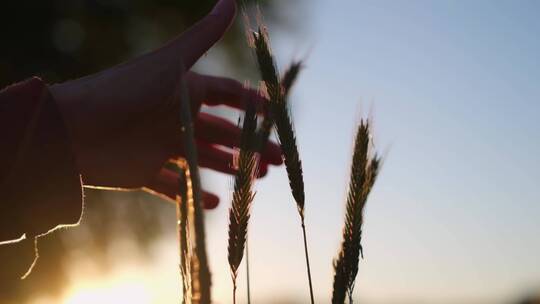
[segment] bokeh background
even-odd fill
[[[375,124],[374,137],[376,146],[385,156],[384,168],[368,202],[364,232],[365,260],[361,261],[355,294],[361,303],[524,303],[540,289],[540,85],[540,39],[539,1],[350,1],[260,1],[281,70],[293,59],[305,59],[306,67],[295,86],[291,101],[304,168],[307,194],[306,213],[316,297],[320,303],[329,302],[332,279],[332,260],[339,246],[354,129],[362,116],[371,116]],[[40,240],[40,260],[30,277],[19,284],[2,288],[0,303],[65,304],[100,303],[176,303],[180,292],[174,206],[144,193],[118,193],[86,189],[86,212],[80,227],[56,232]],[[214,0],[133,0],[67,0],[35,1],[3,1],[0,13],[0,87],[36,74],[52,83],[92,73],[156,48],[202,17],[213,5]],[[283,168],[274,168],[258,183],[249,236],[252,300],[259,303],[307,303],[308,297],[300,227]],[[222,197],[218,209],[206,212],[209,251],[216,303],[229,303],[231,286],[226,257],[227,218],[232,182],[229,176],[203,170],[203,183]],[[195,67],[199,72],[227,76],[257,84],[256,65],[246,45],[243,25],[240,18],[231,30]],[[209,109],[237,121],[239,114],[227,108]],[[245,277],[241,275],[239,294],[245,293]]]

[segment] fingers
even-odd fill
[[[204,208],[209,209],[213,209],[217,207],[219,203],[219,197],[211,193],[204,191],[203,192],[203,196]]]
[[[259,113],[263,114],[266,107],[267,101],[259,91],[255,89],[246,87],[238,81],[230,78],[202,75],[192,72],[188,72],[187,77],[191,97],[207,105],[224,105],[242,110],[246,109],[246,104],[249,102],[255,103],[255,106]]]
[[[234,175],[236,171],[233,166],[233,160],[234,156],[232,153],[222,150],[211,145],[203,142],[198,142],[197,144],[199,160],[199,166],[215,170],[219,172]]]
[[[197,138],[206,142],[209,143],[221,145],[231,148],[239,147],[239,145],[241,134],[241,129],[227,120],[207,113],[200,113],[195,123],[195,130]],[[273,165],[280,165],[282,162],[281,151],[279,145],[268,141],[261,155],[263,161]]]
[[[232,175],[236,174],[237,170],[234,168],[233,163],[234,154],[230,152],[222,150],[211,145],[203,142],[198,142],[199,165],[202,167],[208,168],[219,172]],[[259,161],[258,172],[257,177],[259,178],[263,177],[267,174],[268,170],[268,163],[263,160]]]
[[[147,192],[151,193],[169,201],[175,202],[180,189],[179,180],[179,174],[173,170],[165,168],[162,168],[160,171],[150,184],[143,188]],[[202,194],[203,198],[203,207],[206,209],[213,209],[217,207],[220,201],[219,197],[204,190]],[[260,168],[258,177],[262,177],[266,175],[268,170],[268,164],[262,164]],[[212,162],[208,162],[209,165]]]
[[[233,165],[235,155],[230,151],[226,151],[204,141],[198,140],[197,145],[198,162],[199,166],[230,175],[234,175],[237,171]],[[267,174],[269,163],[264,158],[259,160],[258,169],[259,173],[257,177],[263,177]],[[184,153],[182,145],[178,143],[174,146],[174,151],[167,156],[171,159],[179,157],[183,157]]]
[[[205,17],[181,35],[179,43],[182,47],[181,54],[186,70],[190,69],[193,64],[212,46],[220,39],[230,26],[236,14],[236,7],[235,0],[219,0],[211,12]]]
[[[145,189],[146,191],[159,196],[170,201],[175,201],[177,195],[180,195],[179,191],[180,187],[178,182],[179,174],[172,170],[166,168],[162,168],[154,180]],[[215,195],[205,191],[203,191],[203,205],[205,209],[214,209],[219,203],[219,198]]]

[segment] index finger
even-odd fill
[[[247,87],[236,80],[230,78],[204,75],[202,75],[192,72],[187,75],[190,86],[190,92],[201,92],[200,101],[204,104],[212,106],[219,105],[224,105],[242,110],[246,109],[247,102],[255,103],[256,110],[261,114],[263,114],[267,111],[268,100],[256,89]]]

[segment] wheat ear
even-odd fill
[[[283,89],[283,93],[286,99],[291,89],[295,83],[300,71],[303,67],[303,62],[301,61],[293,61],[284,73],[281,80],[281,84]]]
[[[300,71],[303,65],[301,61],[296,61],[291,63],[291,64],[284,74],[281,81],[281,85],[283,92],[285,102],[286,102],[290,91],[295,82]],[[260,150],[264,149],[268,141],[274,122],[270,111],[265,111],[267,112],[262,122],[258,133]]]
[[[204,217],[202,207],[202,195],[200,179],[198,168],[197,153],[194,135],[193,121],[191,115],[191,108],[187,85],[184,78],[181,77],[175,89],[174,98],[179,101],[180,107],[180,118],[183,144],[185,152],[185,157],[190,174],[193,202],[193,206],[194,248],[195,253],[191,265],[192,291],[193,289],[192,303],[211,304],[211,276],[208,264],[205,243]],[[182,65],[181,69],[184,70]]]
[[[349,187],[346,206],[345,224],[343,230],[343,238],[340,250],[337,257],[334,261],[334,268],[335,272],[334,277],[332,300],[332,304],[344,304],[347,295],[351,304],[355,280],[358,271],[359,257],[363,255],[363,249],[361,244],[363,217],[363,210],[378,173],[380,164],[380,158],[376,155],[369,157],[369,147],[370,139],[368,122],[361,121],[356,136],[353,155]]]
[[[283,88],[280,83],[279,76],[274,59],[270,50],[268,36],[265,30],[260,26],[258,31],[253,33],[253,42],[259,69],[262,78],[265,84],[270,102],[270,114],[275,124],[283,155],[290,186],[292,194],[296,202],[297,207],[301,220],[301,225],[303,234],[306,263],[311,303],[314,303],[313,291],[305,225],[304,216],[305,194],[301,160],[300,159],[296,143],[296,139]]]
[[[304,186],[302,168],[293,127],[289,112],[279,80],[273,57],[271,54],[268,42],[268,37],[265,31],[260,27],[257,33],[253,33],[256,55],[260,72],[268,93],[270,101],[270,111],[275,124],[282,150],[292,192],[297,204],[298,210],[302,217],[304,212]]]
[[[256,111],[253,103],[248,103],[244,119],[240,143],[240,149],[237,160],[237,172],[235,178],[233,197],[231,206],[229,210],[228,254],[228,258],[233,284],[233,303],[236,303],[236,294],[238,270],[243,257],[247,236],[251,205],[255,195],[253,188],[254,181],[258,162],[256,150],[255,132],[257,125]]]

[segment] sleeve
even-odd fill
[[[77,224],[80,220],[82,209],[82,190],[80,176],[77,170],[69,136],[61,115],[47,86],[41,79],[36,77],[8,87],[0,92],[0,242],[21,238],[25,233],[28,238],[44,234],[61,226]]]

